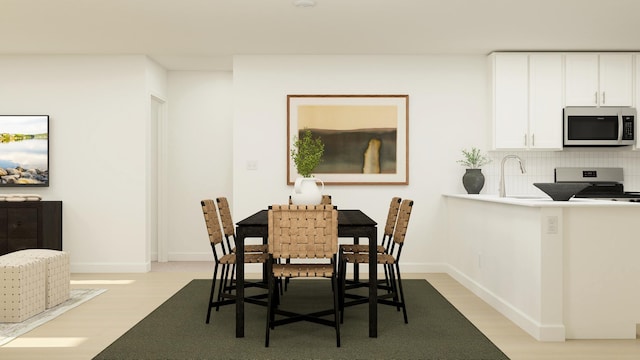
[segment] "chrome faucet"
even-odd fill
[[[515,155],[507,155],[502,159],[501,166],[500,182],[499,187],[499,197],[506,197],[505,183],[504,176],[504,165],[507,159],[513,158],[518,160],[520,168],[522,174],[526,173],[526,172],[523,161],[519,156]]]

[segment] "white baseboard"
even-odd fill
[[[150,263],[71,263],[70,265],[70,271],[73,273],[143,273],[148,272],[152,269]]]
[[[563,324],[549,325],[543,325],[504,300],[482,285],[464,274],[455,268],[447,264],[448,271],[446,271],[450,276],[460,283],[466,288],[479,297],[526,332],[539,341],[565,341],[565,328]]]

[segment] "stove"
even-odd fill
[[[554,182],[583,182],[590,183],[590,186],[575,195],[575,198],[588,198],[592,199],[616,201],[635,202],[640,202],[640,192],[625,192],[623,184],[623,168],[591,168],[569,167],[563,167],[554,169]]]

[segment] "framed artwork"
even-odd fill
[[[326,184],[366,184],[389,185],[407,185],[409,172],[408,165],[408,95],[287,95],[287,184],[293,184],[298,175],[290,155],[293,142],[307,129],[311,130],[314,138],[320,137],[325,145],[323,160],[312,173]]]

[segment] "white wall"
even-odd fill
[[[167,126],[164,133],[165,177],[161,195],[166,198],[163,225],[169,260],[212,260],[198,201],[204,198],[228,196],[236,221],[270,204],[286,201],[292,187],[286,185],[286,94],[409,94],[409,186],[328,186],[326,190],[341,208],[361,208],[382,224],[392,195],[416,200],[403,264],[411,271],[437,270],[444,259],[442,243],[445,233],[442,193],[461,193],[463,168],[457,164],[461,149],[475,146],[488,150],[490,142],[488,60],[483,56],[433,56],[236,56],[233,72],[168,72],[144,56],[0,56],[0,114],[49,114],[51,118],[50,159],[51,187],[28,189],[50,200],[63,200],[63,248],[71,252],[72,271],[147,271],[149,267],[149,201],[150,141],[150,95],[167,101]],[[533,181],[551,181],[554,166],[623,166],[628,190],[640,190],[640,152],[600,151],[566,151],[562,152],[520,152],[527,162],[528,174],[520,175],[514,162],[507,166],[507,192],[523,194],[531,191]],[[483,169],[488,180],[482,193],[497,193],[499,160],[507,153],[491,152],[494,162]],[[247,161],[257,161],[256,171],[246,170]],[[25,189],[1,188],[2,193],[20,193]]]
[[[415,201],[402,262],[408,271],[426,271],[435,269],[428,266],[442,262],[441,240],[445,238],[446,223],[443,210],[442,193],[463,191],[461,177],[464,171],[456,162],[461,148],[473,146],[486,147],[489,141],[486,58],[482,56],[236,56],[234,60],[233,80],[234,92],[233,171],[234,217],[239,220],[271,204],[286,202],[292,187],[286,185],[287,142],[286,137],[286,94],[409,94],[409,159],[410,173],[408,186],[363,185],[359,186],[326,186],[325,192],[332,195],[333,202],[340,208],[359,208],[383,225],[391,197],[411,198]],[[257,170],[247,170],[248,161],[258,162]]]
[[[232,175],[232,75],[228,72],[177,72],[171,71],[168,75],[169,99],[169,120],[167,136],[167,203],[168,261],[212,261],[212,255],[200,205],[202,199],[224,196],[233,202]]]
[[[25,191],[41,194],[45,200],[63,200],[63,248],[71,253],[72,271],[144,271],[148,269],[145,220],[146,208],[146,175],[147,127],[149,106],[146,68],[150,65],[145,56],[0,56],[0,114],[50,114],[50,186],[46,188],[3,188],[2,192],[20,193]]]

